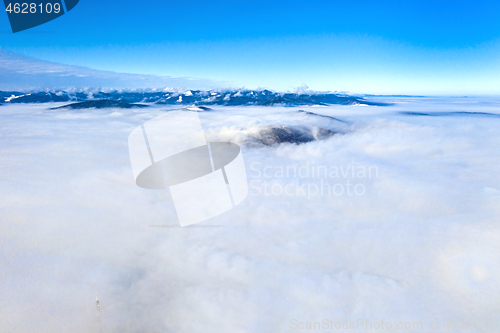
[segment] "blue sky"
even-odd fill
[[[500,94],[500,1],[423,0],[415,1],[207,1],[100,1],[82,0],[71,12],[53,21],[25,32],[11,34],[6,12],[0,20],[0,48],[45,60],[120,72],[204,78],[232,82],[232,86],[252,88],[263,87],[278,90],[290,90],[304,84],[315,90],[333,90],[357,93],[394,94]]]

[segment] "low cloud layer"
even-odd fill
[[[178,224],[168,191],[139,189],[134,183],[127,148],[128,133],[145,121],[173,108],[50,110],[58,104],[0,106],[0,217],[1,254],[0,261],[0,332],[99,332],[99,325],[94,296],[99,295],[102,332],[289,332],[294,322],[346,322],[357,320],[398,323],[439,321],[441,332],[447,320],[476,320],[476,325],[497,319],[500,288],[500,229],[498,225],[500,195],[498,118],[466,114],[433,117],[404,113],[475,111],[498,114],[498,100],[399,99],[383,100],[397,104],[387,107],[341,106],[303,109],[315,114],[298,112],[299,108],[241,107],[215,107],[209,112],[199,113],[209,141],[232,141],[242,146],[250,186],[248,198],[236,208],[199,225],[215,225],[224,227],[208,228],[149,227]],[[286,143],[262,144],[262,132],[273,127],[301,128],[312,133],[321,128],[337,133],[300,144]]]

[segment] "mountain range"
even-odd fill
[[[182,92],[176,91],[99,91],[95,92],[81,91],[72,92],[57,90],[58,91],[40,92],[0,91],[0,103],[36,103],[59,102],[68,102],[72,103],[64,106],[75,109],[84,108],[122,107],[129,108],[135,103],[163,105],[203,105],[208,106],[213,105],[236,106],[250,105],[271,106],[323,106],[335,104],[346,105],[385,105],[380,103],[375,103],[360,97],[334,93],[282,93],[265,90],[223,90],[219,91],[213,90],[190,90]]]

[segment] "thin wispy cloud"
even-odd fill
[[[165,76],[144,75],[120,73],[108,71],[101,71],[83,67],[65,65],[57,63],[44,61],[0,50],[0,90],[4,90],[57,89],[65,89],[95,87],[119,89],[162,88],[183,88],[187,87],[201,89],[208,89],[226,87],[229,83],[203,79],[195,79],[184,77],[177,78]]]

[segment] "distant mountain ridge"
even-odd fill
[[[125,107],[125,103],[133,104],[138,103],[174,105],[224,105],[228,106],[251,105],[271,106],[275,105],[292,106],[324,106],[333,104],[348,105],[384,105],[359,97],[336,93],[318,93],[300,89],[295,93],[282,93],[265,90],[229,89],[230,83],[208,80],[148,75],[118,73],[62,64],[40,60],[9,52],[0,49],[0,104],[15,103],[81,102],[92,101],[96,102],[70,106],[71,108],[104,107]]]
[[[101,91],[92,93],[59,91],[26,93],[14,91],[0,91],[0,103],[36,103],[59,102],[73,102],[102,101],[98,103],[83,103],[81,107],[93,107],[100,105],[118,106],[121,104],[109,102],[158,104],[167,105],[213,105],[236,106],[252,105],[271,106],[324,106],[336,104],[341,105],[375,105],[380,106],[385,104],[368,101],[364,98],[334,93],[282,93],[265,90],[258,91],[250,90],[234,90],[218,91],[190,90],[181,93],[164,91],[131,92],[117,91],[105,92]]]

